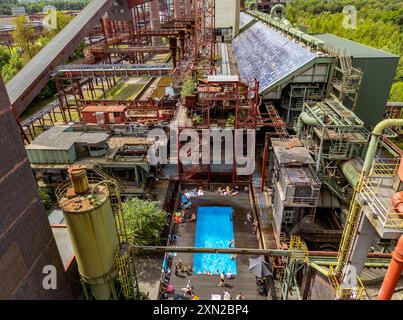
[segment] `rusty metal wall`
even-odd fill
[[[11,105],[3,81],[0,75],[0,273],[1,277],[0,286],[0,299],[72,299],[70,285],[67,280],[57,247],[41,200],[39,195],[30,165],[15,118],[11,110]],[[43,280],[45,276],[42,269],[48,265],[56,266],[57,276],[57,288],[46,290],[43,286]]]
[[[315,269],[311,268],[310,271],[304,274],[304,279],[302,280],[304,284],[302,290],[307,300],[334,300],[335,298],[334,291],[327,277],[315,270]]]

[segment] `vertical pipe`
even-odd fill
[[[261,192],[264,192],[265,182],[266,173],[267,157],[267,152],[269,140],[269,136],[268,133],[266,133],[265,140],[264,152],[263,157],[262,169],[261,184]]]
[[[399,240],[394,251],[392,253],[392,259],[386,274],[381,288],[378,296],[376,300],[390,300],[392,296],[398,282],[400,278],[403,267],[403,234]]]
[[[160,16],[159,1],[157,0],[153,0],[150,4],[150,16],[151,30],[153,31],[160,30],[161,28]],[[161,37],[155,36],[153,37],[152,38],[152,45],[155,46],[162,46]]]
[[[180,0],[174,0],[174,18],[176,19],[180,19],[181,15],[181,11]]]

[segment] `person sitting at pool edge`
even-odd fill
[[[195,222],[196,220],[196,214],[194,213],[192,213],[190,219],[189,217],[188,222]]]

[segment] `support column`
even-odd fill
[[[354,240],[352,244],[352,249],[348,258],[348,263],[345,268],[343,272],[343,277],[342,281],[343,285],[350,287],[351,285],[350,281],[356,281],[357,278],[356,275],[360,276],[364,267],[365,262],[368,255],[369,249],[379,240],[379,236],[376,231],[367,217],[363,213],[362,218],[358,228],[357,235]]]
[[[150,4],[150,17],[151,29],[152,31],[159,30],[161,29],[160,14],[159,4],[159,0],[153,0]],[[162,44],[161,37],[157,36],[153,36],[155,37],[152,37],[152,45],[155,46],[161,46]]]

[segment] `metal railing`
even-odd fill
[[[334,290],[336,300],[362,300],[365,296],[365,288],[359,276],[357,276],[357,282],[355,286],[349,287],[345,286],[339,282],[337,275],[336,277],[335,266],[330,264],[329,269],[329,280]]]
[[[403,231],[403,214],[396,211],[392,204],[391,199],[381,195],[380,191],[383,179],[370,177],[364,180],[362,188],[360,194],[365,201],[367,206],[371,209],[373,215],[375,215],[379,221],[380,221],[384,228],[388,228],[396,230]]]
[[[400,163],[400,159],[396,158],[377,158],[373,164],[370,173],[370,177],[395,177],[398,171],[398,170]]]

